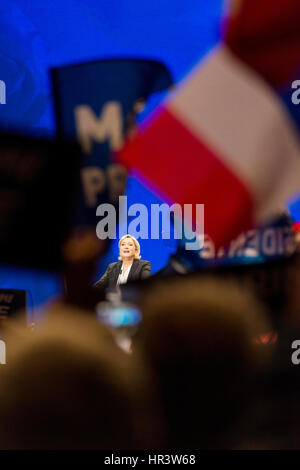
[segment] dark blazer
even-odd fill
[[[121,271],[122,261],[119,261],[114,263],[109,264],[108,268],[102,277],[95,283],[93,287],[98,289],[111,291],[115,290],[117,283],[118,277]],[[149,278],[151,274],[151,266],[149,261],[143,260],[134,259],[133,263],[130,270],[128,277],[127,282],[145,279]]]

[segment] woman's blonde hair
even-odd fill
[[[135,255],[135,259],[139,259],[141,258],[140,251],[140,245],[136,238],[128,234],[125,234],[120,240],[118,245],[120,251],[120,246],[123,240],[127,238],[133,239],[132,240],[135,246],[136,251]],[[122,260],[122,257],[120,256],[117,258],[120,260]]]

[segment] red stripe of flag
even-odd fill
[[[146,181],[151,182],[150,186],[156,188],[157,194],[163,195],[166,201],[182,204],[204,204],[204,217],[205,233],[209,234],[218,247],[228,242],[239,233],[253,224],[253,201],[248,189],[222,161],[222,157],[213,152],[210,148],[197,138],[171,113],[167,109],[163,108],[156,112],[149,123],[145,126],[134,140],[125,147],[120,156],[122,163],[138,171]]]
[[[293,228],[295,232],[296,232],[300,231],[300,222],[296,222],[293,224]]]
[[[241,0],[233,11],[225,35],[225,41],[235,55],[266,79],[272,85],[277,87],[288,85],[299,70],[300,44],[300,0]]]

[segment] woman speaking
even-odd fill
[[[102,277],[94,284],[94,288],[103,290],[107,290],[111,292],[116,290],[117,286],[127,283],[129,281],[139,280],[148,278],[151,274],[151,266],[149,261],[141,260],[140,257],[140,246],[138,241],[131,235],[127,234],[120,239],[119,244],[119,261],[114,263],[109,264],[108,268]]]

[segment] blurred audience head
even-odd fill
[[[268,330],[268,322],[263,309],[249,293],[229,283],[211,279],[179,277],[165,282],[161,281],[145,294],[141,304],[144,318],[136,345],[137,349],[141,348],[150,361],[155,371],[167,425],[168,447],[177,448],[211,448],[223,446],[222,439],[224,432],[241,410],[252,379],[260,367],[261,353],[254,339],[257,335]]]
[[[6,366],[1,369],[0,382],[0,448],[5,449],[113,449],[138,448],[142,445],[140,431],[141,427],[146,427],[148,433],[152,433],[151,425],[140,411],[145,395],[143,376],[139,370],[139,381],[135,380],[137,374],[128,356],[116,346],[108,330],[94,319],[78,309],[61,305],[55,306],[46,321],[33,333],[18,332],[12,328],[7,332],[9,351]]]

